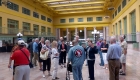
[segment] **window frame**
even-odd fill
[[[33,17],[38,18],[39,18],[39,13],[35,12],[33,12]]]
[[[60,23],[66,23],[66,19],[60,19]]]
[[[104,21],[103,20],[103,18],[101,17],[96,17],[96,21]],[[100,20],[100,19],[101,19],[102,20]]]
[[[74,18],[69,18],[69,23],[73,23],[74,22]]]
[[[92,22],[93,21],[93,17],[87,17],[87,22]],[[90,19],[91,19],[91,20],[90,21]]]
[[[84,21],[83,18],[78,18],[78,22],[83,22]]]

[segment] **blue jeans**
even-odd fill
[[[82,80],[82,66],[84,65],[80,65],[76,66],[72,66],[72,68],[73,76],[74,80]]]
[[[100,63],[101,61],[100,66],[104,66],[103,56],[102,55],[102,51],[98,51],[100,56]]]

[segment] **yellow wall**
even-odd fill
[[[119,23],[120,19],[121,21],[122,25],[121,23],[122,27],[122,34],[124,34],[124,22],[123,18],[127,16],[127,34],[130,34],[131,32],[131,23],[130,25],[131,21],[130,17],[131,19],[130,13],[135,10],[136,12],[136,31],[139,32],[140,32],[140,27],[139,29],[140,25],[140,22],[139,24],[140,18],[140,0],[130,0],[128,3],[128,0],[127,0],[127,4],[126,5],[116,17],[112,20],[111,25],[112,29],[109,31],[111,31],[110,34],[110,35],[114,35],[112,34],[111,33],[112,31],[113,33],[113,24],[116,28],[116,22],[118,26],[118,35],[120,35],[119,32],[120,34],[119,30],[119,26],[120,28]],[[122,4],[122,2],[118,2],[120,3],[117,3],[116,9],[118,9],[119,4]],[[112,14],[116,11],[115,9],[114,12]]]
[[[78,14],[64,15],[60,15],[54,16],[54,27],[59,28],[68,28],[83,27],[99,27],[108,26],[110,23],[110,19],[106,19],[103,17],[107,15],[106,14],[96,13],[92,13],[88,14],[90,13],[86,13],[84,14]],[[87,17],[93,17],[93,21],[89,22],[87,22]],[[96,17],[102,17],[102,21],[96,21]],[[60,19],[66,19],[66,23],[60,23]],[[74,18],[74,22],[69,23],[69,18]],[[78,18],[83,18],[83,22],[78,22]]]
[[[122,34],[124,34],[124,23],[123,18],[127,16],[127,33],[129,34],[131,33],[130,18],[130,13],[135,10],[136,12],[136,28],[137,32],[140,32],[140,27],[139,29],[140,23],[139,24],[140,18],[140,0],[130,0],[128,3],[128,0],[126,5],[122,10],[121,8],[121,12],[117,13],[117,15],[114,19],[110,18],[111,19],[105,19],[104,16],[106,16],[106,13],[90,13],[72,14],[54,15],[53,14],[51,11],[47,11],[47,9],[41,6],[41,4],[33,2],[31,1],[33,0],[12,0],[12,2],[19,5],[19,12],[9,9],[5,6],[4,5],[0,6],[0,17],[2,17],[2,27],[8,28],[7,27],[7,19],[11,19],[19,21],[19,29],[22,29],[22,22],[27,22],[31,24],[31,31],[33,31],[33,24],[35,24],[39,25],[39,31],[41,31],[41,26],[45,26],[47,32],[47,27],[50,27],[52,31],[50,32],[54,33],[56,32],[55,29],[58,28],[71,28],[92,27],[102,27],[109,26],[109,34],[110,36],[113,35],[113,24],[115,27],[117,22],[118,28],[118,36],[119,34],[119,21],[121,21],[122,29]],[[31,11],[31,15],[29,16],[22,13],[22,7],[24,7],[30,10]],[[51,18],[53,22],[51,23],[50,23],[46,21],[41,20],[41,15],[45,15],[47,17]],[[119,7],[120,3],[122,8],[122,1],[124,0],[119,0],[115,5],[116,8],[114,9],[118,9],[118,5]],[[33,11],[38,12],[39,14],[39,19],[33,17]],[[91,22],[87,22],[87,17],[93,17],[93,21]],[[96,21],[96,17],[104,17],[102,18],[103,20],[101,21]],[[74,18],[74,22],[73,23],[69,23],[69,18]],[[66,23],[60,23],[60,19],[66,19]],[[82,22],[78,22],[78,18],[83,18],[84,21]],[[112,16],[116,10],[113,10],[111,14],[109,14],[112,18]]]
[[[35,3],[30,0],[12,0],[12,2],[18,5],[19,5],[19,12],[12,10],[3,5],[1,6],[0,7],[0,17],[2,17],[2,27],[6,27],[7,29],[7,19],[11,19],[19,21],[19,29],[22,29],[22,24],[23,22],[27,22],[30,23],[31,27],[30,25],[31,31],[33,31],[33,24],[35,24],[39,25],[39,31],[41,31],[41,26],[45,26],[46,27],[46,31],[47,31],[47,27],[50,27],[52,31],[51,31],[53,34],[53,22],[50,22],[52,23],[50,23],[46,21],[41,20],[41,15],[47,16],[46,17],[46,18],[48,17],[52,19],[52,21],[53,21],[53,17],[52,16],[54,15],[51,15],[52,13],[45,11],[45,8],[41,7],[41,5],[37,3]],[[24,7],[30,10],[30,16],[22,13],[22,7]],[[39,20],[38,18],[34,18],[33,15],[33,11],[34,11],[38,13],[39,13]]]

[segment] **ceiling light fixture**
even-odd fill
[[[113,2],[111,2],[111,6],[107,8],[109,9],[107,10],[114,10],[115,8],[113,6]]]

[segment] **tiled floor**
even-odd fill
[[[140,80],[140,61],[139,63],[140,59],[140,52],[129,49],[128,48],[127,63],[127,69],[126,74],[128,75],[124,76],[120,76],[120,80]],[[0,53],[0,80],[11,80],[12,74],[12,70],[7,68],[8,63],[9,53]],[[109,80],[108,70],[102,69],[103,68],[99,66],[99,55],[96,55],[95,71],[95,79],[98,80]],[[51,77],[42,78],[42,72],[38,70],[40,69],[37,67],[33,69],[31,69],[30,78],[30,80],[51,80]],[[65,78],[66,70],[65,68],[61,69],[59,67],[58,76],[60,79],[58,80],[66,80]],[[83,70],[83,80],[89,80],[88,77],[88,72],[87,65],[86,67],[84,63]],[[71,80],[73,80],[72,75],[71,76]]]

